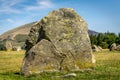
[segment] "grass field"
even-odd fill
[[[67,73],[63,72],[65,73],[56,73],[58,72],[50,73],[44,72],[38,75],[33,75],[29,77],[24,77],[19,74],[20,69],[21,65],[24,55],[24,51],[19,52],[11,51],[6,52],[4,51],[0,51],[0,80],[120,80],[120,52],[115,51],[111,52],[110,52],[106,50],[102,52],[98,52],[94,53],[94,54],[96,58],[96,65],[94,70],[92,71],[76,72],[74,72],[78,75],[76,77],[72,77],[64,78],[58,77],[56,76],[61,76]]]

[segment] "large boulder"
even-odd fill
[[[25,76],[36,73],[39,73],[43,71],[71,71],[89,68],[93,68],[94,63],[95,61],[93,57],[92,52],[90,41],[88,34],[88,29],[87,24],[73,9],[69,8],[61,8],[61,9],[50,12],[49,14],[39,21],[33,25],[30,31],[28,39],[26,41],[26,52],[22,67],[21,68],[21,74]]]

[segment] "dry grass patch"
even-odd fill
[[[110,52],[109,50],[105,50],[102,52],[95,52],[94,54],[96,58],[96,65],[94,70],[92,71],[78,72],[74,72],[78,75],[75,77],[66,78],[54,77],[57,76],[61,76],[67,73],[60,73],[56,72],[52,73],[48,73],[44,72],[40,74],[36,75],[32,75],[32,76],[26,78],[20,75],[19,73],[22,62],[24,55],[24,51],[17,52],[15,51],[0,51],[0,80],[49,80],[47,79],[52,80],[120,80],[120,52],[118,51],[114,51]]]
[[[0,66],[1,64],[0,69],[0,73],[11,72],[19,71],[20,67],[21,64],[23,59],[24,53],[24,51],[17,52],[15,51],[0,51]]]

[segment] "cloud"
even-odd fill
[[[15,6],[21,2],[23,1],[21,0],[0,0],[0,6],[1,10],[0,8],[0,13],[6,13],[4,14],[8,13],[6,14],[11,13],[20,13],[21,11],[17,9],[15,9]]]
[[[1,10],[0,8],[0,14],[4,14],[15,13],[23,13],[24,11],[28,12],[26,11],[32,11],[44,9],[52,8],[54,5],[51,1],[52,0],[36,0],[30,2],[30,4],[28,0],[0,0],[0,6]],[[19,7],[21,8],[18,8]]]
[[[14,20],[7,18],[9,19],[5,19],[10,23],[14,23]]]
[[[39,10],[48,8],[52,8],[54,4],[49,0],[37,0],[36,5],[27,6],[25,9],[30,11],[31,10]]]
[[[14,9],[7,7],[3,7],[5,8],[1,8],[4,10],[0,10],[0,13],[6,13],[4,14],[15,13],[21,13],[21,11],[16,9]]]

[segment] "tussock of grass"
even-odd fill
[[[32,75],[28,77],[24,77],[19,74],[20,69],[21,65],[24,55],[24,51],[17,52],[13,51],[0,51],[0,80],[120,80],[120,52],[116,51],[113,51],[111,52],[107,50],[106,50],[102,52],[95,52],[94,54],[96,58],[96,65],[94,70],[92,71],[76,72],[74,72],[78,75],[75,77],[63,78],[60,76],[64,76],[63,75],[68,73],[66,72],[59,72],[61,73],[55,72],[50,73],[44,72],[43,73],[36,75]]]

